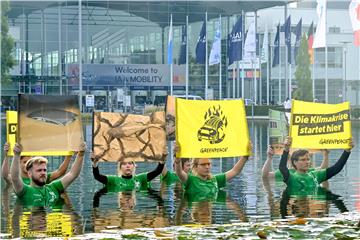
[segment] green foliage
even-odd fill
[[[308,42],[305,34],[304,34],[300,42],[300,46],[298,50],[298,54],[296,58],[297,62],[297,64],[295,74],[295,78],[297,82],[297,87],[298,87],[293,94],[293,98],[298,100],[307,101],[313,101],[312,90],[312,84],[310,66],[310,62],[308,50]]]
[[[9,3],[8,1],[1,1],[1,43],[0,41],[1,47],[1,84],[8,83],[10,80],[9,72],[12,67],[13,67],[15,63],[15,59],[13,57],[11,53],[12,53],[14,46],[14,41],[8,33],[9,29],[8,25],[7,14],[10,10]]]

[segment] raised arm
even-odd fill
[[[326,180],[327,180],[339,173],[343,168],[346,163],[351,152],[351,150],[354,146],[354,144],[352,140],[351,140],[350,144],[350,148],[349,149],[345,149],[343,153],[337,162],[332,166],[326,169]]]
[[[287,166],[288,157],[291,144],[292,140],[291,137],[287,137],[285,140],[284,145],[284,150],[280,160],[279,169],[283,177],[284,182],[286,183],[288,180],[290,175],[289,170]]]
[[[322,151],[323,155],[323,159],[321,164],[320,167],[321,169],[325,169],[329,167],[329,150],[327,149],[323,149]]]
[[[162,173],[165,163],[162,161],[163,162],[159,162],[156,168],[152,171],[147,173],[147,180],[148,182],[152,180]]]
[[[65,174],[70,162],[72,158],[72,155],[68,155],[70,156],[65,156],[64,160],[61,164],[58,169],[51,173],[50,179],[49,182],[51,182],[61,177]]]
[[[175,172],[181,181],[182,183],[186,183],[188,179],[188,177],[187,173],[183,170],[181,162],[181,159],[175,157],[174,163],[175,171]],[[180,147],[179,143],[175,143],[174,148],[174,152],[175,154],[180,151]]]
[[[250,156],[241,156],[237,162],[233,167],[233,168],[228,171],[225,173],[226,177],[227,182],[239,174],[242,170],[249,157]],[[248,149],[249,153],[253,152],[252,151],[252,144],[253,143],[249,142]]]
[[[93,153],[92,151],[90,154],[91,162],[92,160],[92,165],[93,175],[95,179],[96,180],[104,184],[105,185],[107,184],[108,180],[106,176],[105,175],[101,175],[99,171],[98,164],[98,159],[96,159],[94,154]]]
[[[11,184],[11,179],[9,171],[9,161],[8,152],[10,147],[9,143],[5,143],[4,146],[3,150],[4,158],[2,166],[1,176],[3,177],[7,184]]]
[[[23,182],[21,178],[20,169],[20,157],[22,150],[22,148],[20,144],[16,143],[13,150],[14,154],[13,160],[11,166],[10,172],[11,174],[11,180],[13,184],[13,188],[16,194],[18,194],[22,192],[24,186]]]
[[[66,175],[62,178],[61,179],[62,184],[64,188],[64,190],[78,177],[82,168],[83,164],[83,160],[86,148],[86,144],[84,143],[83,143],[80,148],[81,149],[77,154],[75,161],[69,172],[65,174]]]
[[[272,159],[273,160],[274,151],[271,145],[269,145],[267,151],[267,158],[263,166],[262,171],[262,177],[265,178],[273,178],[275,177],[275,173],[269,170],[271,170]]]

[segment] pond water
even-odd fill
[[[71,236],[88,233],[97,233],[110,229],[127,229],[157,227],[168,227],[176,225],[197,226],[201,224],[226,224],[236,222],[263,222],[280,219],[287,217],[329,217],[346,211],[355,212],[360,212],[360,180],[359,147],[354,148],[346,165],[340,173],[329,181],[329,192],[318,197],[294,199],[287,197],[284,184],[273,180],[264,182],[261,176],[261,170],[266,158],[266,153],[268,142],[268,121],[264,120],[249,121],[249,129],[253,145],[254,154],[244,167],[241,174],[230,182],[215,202],[188,203],[182,196],[181,188],[177,186],[164,186],[160,184],[159,177],[153,180],[151,190],[144,192],[120,193],[103,193],[99,191],[103,185],[93,179],[91,163],[87,152],[81,176],[68,188],[67,193],[63,196],[65,204],[59,209],[25,209],[15,201],[15,197],[11,189],[6,188],[2,182],[2,190],[1,233],[9,233],[11,237]],[[216,173],[228,171],[237,160],[233,158],[213,159],[212,173]],[[101,173],[105,175],[112,175],[117,174],[116,163],[100,163],[99,168]],[[354,144],[360,144],[360,122],[352,122]],[[137,173],[145,172],[156,168],[156,163],[137,163]],[[333,149],[330,153],[330,166],[340,157],[342,151]],[[55,170],[60,162],[60,158],[50,158],[48,170]],[[85,128],[86,137],[89,147],[91,142],[91,125],[87,124]],[[321,153],[313,155],[314,166],[320,166],[322,159]],[[280,156],[275,156],[273,162],[273,170],[278,168]],[[2,125],[2,144],[5,139],[4,123]],[[172,162],[168,158],[167,167],[172,170]]]

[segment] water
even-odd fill
[[[2,186],[2,200],[1,233],[10,233],[13,237],[68,236],[114,229],[160,227],[189,224],[194,227],[203,224],[224,224],[243,221],[260,222],[294,216],[299,217],[320,217],[333,216],[344,211],[360,211],[360,179],[359,146],[354,148],[344,169],[336,176],[329,181],[330,189],[333,194],[331,200],[313,199],[286,199],[283,193],[286,185],[272,181],[262,182],[261,169],[266,158],[268,122],[263,120],[248,123],[254,147],[254,155],[246,164],[241,174],[232,180],[227,186],[225,195],[222,201],[216,202],[205,202],[190,204],[181,198],[181,192],[179,188],[161,186],[158,177],[152,183],[152,190],[147,192],[96,194],[103,186],[93,179],[91,163],[87,153],[85,159],[84,166],[80,176],[68,189],[63,208],[59,210],[43,209],[37,209],[27,210],[14,203],[16,198],[11,190]],[[231,159],[213,160],[212,173],[226,172],[233,166],[237,159]],[[102,174],[107,175],[116,174],[114,163],[100,163],[99,167]],[[148,171],[156,167],[155,163],[137,163],[137,173]],[[360,144],[359,133],[360,126],[359,122],[352,122],[354,142]],[[340,150],[330,151],[330,166],[342,155]],[[51,158],[48,169],[53,171],[59,164],[59,159]],[[91,143],[91,125],[87,124],[85,128],[86,138],[89,144]],[[320,154],[315,154],[314,161],[316,166],[320,165],[322,158]],[[273,163],[273,168],[277,168],[279,161],[279,156],[275,156]],[[2,125],[2,142],[5,138],[4,124]],[[167,162],[168,169],[172,169],[172,164]]]

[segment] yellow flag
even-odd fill
[[[248,148],[249,140],[249,136],[243,99],[237,100],[214,101],[190,100],[176,98],[176,139],[180,147],[180,152],[176,157],[193,158],[214,158],[223,157],[244,156],[249,155]]]
[[[6,137],[7,141],[10,145],[10,148],[8,152],[8,156],[13,156],[13,148],[15,144],[17,141],[17,135],[18,119],[18,115],[17,111],[6,111],[6,129],[7,129],[6,133],[7,133]],[[55,151],[53,152],[22,152],[21,155],[24,156],[62,156],[73,155],[73,151]]]
[[[344,149],[349,147],[349,143],[351,136],[350,106],[349,102],[346,102],[338,104],[327,104],[308,102],[293,100],[292,105],[291,123],[290,130],[292,138],[292,148],[324,149]]]

